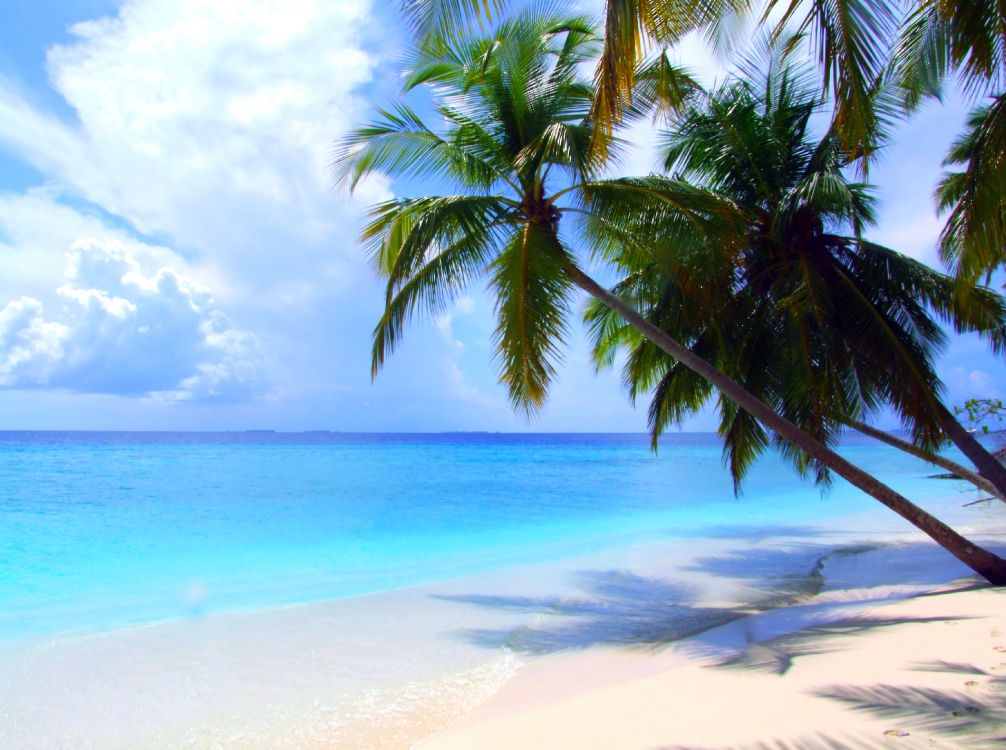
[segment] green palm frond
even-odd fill
[[[437,174],[449,175],[467,187],[488,189],[496,182],[504,178],[497,166],[476,153],[465,140],[462,133],[446,139],[427,128],[413,110],[404,104],[398,104],[391,110],[381,110],[379,119],[364,127],[350,132],[335,145],[331,171],[335,185],[354,189],[366,175],[385,172],[405,177],[425,177]]]
[[[951,147],[944,165],[964,167],[959,171],[947,171],[935,192],[939,211],[948,215],[940,237],[941,257],[965,283],[973,283],[999,266],[1006,258],[1006,94],[1000,94],[988,105],[975,109],[969,116],[966,131]]]
[[[514,233],[505,247],[493,262],[491,285],[497,297],[496,313],[498,320],[495,337],[497,353],[501,368],[501,380],[506,385],[511,402],[530,417],[543,407],[568,331],[568,299],[571,283],[563,271],[562,261],[553,237],[538,224],[527,222]]]
[[[389,354],[393,351],[402,337],[404,330],[417,308],[433,316],[446,310],[467,287],[484,273],[498,239],[491,227],[481,232],[466,234],[428,259],[405,281],[394,284],[389,280],[386,308],[373,332],[371,375],[375,377]]]
[[[504,0],[403,0],[401,7],[406,20],[417,38],[425,42],[458,36],[475,27],[482,27],[500,15],[505,5]]]
[[[633,347],[640,342],[640,336],[637,331],[626,323],[623,318],[599,300],[590,297],[584,309],[583,318],[593,345],[592,356],[596,371],[612,366],[620,349]]]
[[[953,71],[962,84],[966,94],[972,97],[999,93],[1006,84],[1006,6],[999,0],[969,0],[965,2],[948,2],[944,0],[916,0],[915,6],[903,24],[893,56],[894,66],[904,87],[908,93],[907,104],[914,108],[924,96],[940,96],[943,80]]]
[[[751,6],[750,0],[606,0],[604,45],[595,73],[596,92],[591,110],[591,119],[595,127],[594,148],[603,153],[614,128],[632,107],[634,90],[637,80],[637,68],[644,60],[648,38],[665,47],[673,46],[691,31],[715,27],[724,18],[734,13],[745,13]]]
[[[859,242],[860,251],[855,257],[857,273],[862,275],[870,286],[883,290],[886,295],[906,299],[913,299],[931,310],[957,333],[975,333],[987,343],[996,354],[1006,353],[1006,298],[986,287],[975,286],[962,291],[957,280],[932,268],[921,262],[874,243]]]
[[[907,18],[901,29],[893,55],[894,67],[901,83],[907,92],[906,103],[912,109],[916,108],[924,96],[941,97],[943,84],[952,64],[947,29],[937,2],[920,2]]]
[[[376,270],[386,276],[394,286],[406,279],[441,247],[450,245],[467,235],[478,233],[505,222],[514,210],[512,203],[498,196],[460,195],[456,196],[398,199],[378,204],[371,209],[369,222],[361,233],[361,238]]]
[[[716,237],[720,248],[726,253],[736,250],[743,239],[743,216],[735,203],[721,194],[681,180],[652,175],[644,178],[623,178],[588,183],[583,194],[584,230],[596,257],[635,265],[652,262],[662,248],[673,247],[679,255],[688,247],[699,249],[695,242],[701,238]],[[698,271],[709,259],[704,253],[697,252],[689,258]]]
[[[823,74],[824,91],[834,93],[836,105],[835,119],[839,126],[838,132],[845,147],[852,153],[862,153],[871,143],[877,125],[871,92],[877,82],[883,77],[898,20],[894,5],[886,0],[769,0],[765,13],[765,19],[775,8],[785,6],[785,10],[776,27],[776,34],[782,34],[792,20],[797,20],[799,33],[808,35],[815,49]]]
[[[689,417],[699,412],[712,396],[713,390],[708,382],[680,363],[676,362],[667,367],[654,389],[648,410],[647,417],[651,435],[651,446],[655,450],[658,446],[660,437],[668,427],[679,426]]]
[[[652,59],[645,60],[635,74],[635,82],[631,104],[623,110],[623,119],[627,120],[652,113],[657,113],[669,117],[681,111],[684,106],[695,97],[701,95],[703,89],[697,80],[689,70],[673,63],[670,58],[666,49]]]

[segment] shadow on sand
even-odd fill
[[[528,626],[517,630],[469,629],[458,632],[459,637],[482,647],[495,648],[504,643],[516,652],[543,654],[607,644],[660,646],[687,637],[758,611],[803,599],[821,589],[820,567],[822,558],[835,550],[829,546],[808,543],[781,550],[750,550],[741,554],[697,559],[683,570],[718,577],[729,577],[742,582],[745,592],[744,601],[735,605],[711,606],[700,602],[700,593],[694,586],[620,570],[590,570],[573,573],[576,592],[568,595],[502,596],[479,594],[434,595],[439,599],[511,612],[523,612],[536,616]]]
[[[893,583],[927,584],[939,581],[939,572],[908,575],[898,561],[910,561],[913,567],[945,572],[945,552],[931,544],[912,543],[883,548],[867,544],[840,548],[814,543],[800,543],[782,547],[746,549],[723,555],[698,558],[681,569],[685,572],[711,578],[727,578],[740,582],[744,599],[731,605],[710,605],[700,601],[702,592],[690,585],[622,570],[591,570],[574,573],[575,592],[564,595],[530,595],[448,594],[433,595],[438,599],[510,612],[523,612],[534,616],[529,625],[518,629],[468,629],[457,632],[458,637],[482,647],[497,648],[502,643],[517,652],[543,654],[609,644],[661,646],[760,611],[799,602],[818,592],[823,584],[822,568],[827,563],[878,550],[884,557],[874,574],[878,585]]]
[[[696,604],[693,592],[687,587],[623,571],[585,571],[574,574],[579,591],[576,596],[555,597],[545,596],[498,596],[474,594],[437,596],[446,600],[510,611],[526,612],[535,616],[529,626],[512,631],[489,629],[467,629],[459,632],[460,638],[487,648],[497,648],[501,642],[514,651],[533,654],[543,654],[590,647],[601,644],[656,645],[668,643],[742,616],[748,612],[738,609],[701,606]]]
[[[707,606],[698,601],[696,591],[685,585],[617,570],[577,572],[575,596],[497,596],[474,594],[442,596],[438,598],[479,606],[534,614],[531,624],[515,631],[469,629],[458,632],[459,637],[491,649],[503,642],[518,653],[541,654],[580,649],[602,644],[658,647],[696,634],[696,653],[702,653],[707,630],[769,607],[802,601],[820,589],[822,568],[831,561],[877,549],[873,547],[827,548],[813,543],[781,549],[751,550],[695,560],[686,570],[743,580],[751,586],[751,601],[743,606]],[[893,685],[831,685],[814,693],[824,700],[839,701],[851,711],[874,716],[949,743],[946,747],[1006,747],[1006,674],[993,673],[974,666],[933,661],[918,665],[918,671],[941,671],[961,675],[961,689],[944,691]],[[848,636],[912,623],[955,622],[963,617],[886,617],[861,615],[820,622],[760,643],[745,636],[731,654],[713,663],[712,668],[759,671],[783,676],[802,657],[847,649],[853,642]],[[886,737],[874,741],[819,735],[787,740],[765,740],[751,744],[702,748],[688,746],[687,750],[858,750],[868,748],[904,746],[902,730],[893,728]],[[903,564],[926,567],[926,560],[947,554],[933,545],[920,542],[880,549],[884,566],[876,571],[876,584],[935,583],[932,574],[922,572],[905,580]],[[706,656],[723,644],[711,633]],[[662,750],[685,750],[685,746],[668,745]],[[977,583],[955,589],[984,588]]]
[[[721,746],[667,745],[659,750],[862,750],[881,747],[921,747],[919,735],[926,735],[927,743],[935,747],[987,749],[1006,747],[1006,676],[981,669],[973,665],[934,661],[917,665],[918,671],[938,671],[960,676],[961,688],[957,690],[942,690],[896,685],[834,685],[815,691],[817,697],[840,702],[855,713],[864,714],[889,722],[892,726],[882,739],[871,740],[820,734],[789,740],[768,740],[746,744]],[[840,649],[837,645],[827,645],[825,641],[840,634],[820,634],[820,642],[806,651],[807,638],[803,637],[804,649],[801,654]],[[761,659],[754,658],[752,668],[764,667]],[[909,622],[924,622],[928,620],[905,620]]]

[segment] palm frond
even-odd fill
[[[361,239],[370,256],[373,267],[395,284],[405,280],[432,254],[436,253],[439,247],[448,246],[467,235],[484,232],[487,228],[504,223],[513,212],[514,206],[502,197],[458,195],[436,197],[396,199],[375,205],[370,212],[370,220],[361,233]]]
[[[417,39],[422,42],[458,36],[475,27],[481,27],[500,15],[505,5],[503,0],[402,0],[402,13]]]
[[[383,172],[398,177],[425,177],[436,174],[447,174],[467,187],[487,189],[503,177],[495,166],[474,153],[465,139],[456,137],[448,140],[430,130],[412,109],[404,104],[398,104],[391,110],[380,110],[378,119],[366,126],[350,132],[336,144],[332,161],[331,172],[334,184],[353,190],[363,178],[370,174]]]
[[[988,105],[975,109],[969,116],[966,132],[952,145],[944,164],[950,166],[963,166],[961,171],[947,171],[936,190],[937,205],[941,212],[948,216],[940,237],[941,257],[965,284],[972,284],[983,275],[989,274],[1006,259],[1006,140],[1006,94],[1000,94]]]
[[[883,76],[897,23],[894,6],[886,0],[789,0],[776,27],[776,34],[784,33],[790,21],[798,18],[799,33],[808,35],[816,51],[822,71],[825,91],[833,92],[836,103],[835,119],[842,142],[850,152],[860,153],[869,146],[876,127],[876,119],[871,91]],[[764,18],[788,0],[768,0]]]
[[[595,73],[595,95],[591,111],[591,119],[595,128],[593,148],[603,154],[614,128],[631,108],[637,77],[637,66],[644,60],[648,38],[668,48],[692,31],[713,26],[731,13],[745,13],[751,6],[750,0],[606,0],[605,13],[604,45]]]
[[[514,406],[530,417],[543,407],[568,331],[568,297],[572,284],[563,272],[561,255],[565,252],[555,246],[554,238],[538,224],[526,221],[512,236],[492,265],[491,286],[497,296],[496,313],[498,322],[495,336],[497,356],[501,372],[500,380],[506,385],[510,399]]]
[[[420,268],[410,275],[406,281],[396,284],[389,280],[385,309],[373,333],[371,375],[375,377],[389,354],[393,352],[403,335],[405,327],[418,309],[432,316],[441,313],[451,305],[467,286],[483,274],[490,260],[497,238],[491,228],[483,232],[467,234],[426,260]]]

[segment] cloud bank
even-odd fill
[[[53,387],[79,392],[124,395],[151,395],[174,400],[247,400],[267,393],[266,363],[254,334],[235,328],[216,306],[210,291],[192,279],[165,267],[147,276],[121,243],[90,240],[75,243],[68,257],[65,284],[55,291],[61,307],[48,314],[41,301],[27,295],[10,301],[0,312],[0,386],[11,388]]]

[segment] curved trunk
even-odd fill
[[[783,438],[797,446],[858,488],[870,495],[917,527],[971,569],[995,585],[1006,585],[1006,561],[969,541],[944,523],[845,459],[780,415],[741,386],[650,322],[629,304],[604,288],[567,260],[563,265],[570,279],[578,286],[616,312],[655,345],[703,377],[729,398]]]
[[[1006,497],[990,481],[960,464],[937,454],[918,447],[912,443],[901,439],[887,432],[875,428],[858,421],[849,421],[847,425],[862,433],[917,457],[929,463],[943,468],[963,479],[970,482],[980,489],[1006,502]]]
[[[1002,499],[1006,494],[1006,467],[1001,463],[987,450],[980,443],[972,433],[965,429],[945,406],[938,404],[939,413],[938,417],[942,428],[949,438],[974,465],[978,469],[978,473],[992,484],[998,490],[994,493]]]

